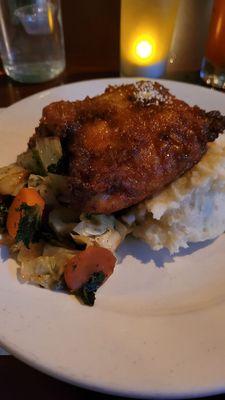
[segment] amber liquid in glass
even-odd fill
[[[220,88],[225,88],[225,0],[214,0],[212,15],[210,24],[208,37],[205,54],[203,61],[201,72],[201,76],[207,84]]]

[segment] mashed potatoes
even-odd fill
[[[151,199],[148,199],[134,207],[127,214],[123,216],[123,220],[131,226],[133,235],[146,241],[153,249],[158,250],[164,247],[168,248],[171,253],[175,253],[182,247],[188,247],[188,242],[197,242],[214,238],[225,231],[225,137],[221,136],[217,141],[208,145],[208,150],[199,163],[180,178],[171,184],[158,195]]]

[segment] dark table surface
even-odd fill
[[[119,0],[85,0],[79,1],[67,0],[62,2],[62,6],[66,51],[67,65],[65,70],[57,79],[41,84],[21,84],[13,81],[5,75],[4,71],[0,71],[0,107],[6,107],[25,97],[45,89],[71,82],[87,79],[119,76],[119,30],[120,4]],[[112,399],[116,397],[89,391],[60,382],[29,367],[11,356],[0,356],[0,398],[5,400],[17,398],[45,399],[84,399],[88,398],[95,399]],[[165,77],[197,84],[202,84],[197,70],[179,72]],[[225,398],[221,395],[212,398]]]

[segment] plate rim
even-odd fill
[[[134,397],[145,398],[152,396],[159,398],[167,398],[169,399],[182,396],[184,398],[191,398],[208,395],[213,395],[225,392],[225,384],[223,388],[212,389],[212,391],[207,390],[199,391],[199,390],[193,393],[187,392],[178,392],[166,394],[164,392],[160,393],[148,392],[149,393],[131,392],[124,391],[120,389],[118,390],[106,387],[98,383],[94,386],[83,381],[71,381],[70,379],[63,376],[55,371],[49,370],[48,368],[36,361],[31,359],[25,355],[20,353],[19,350],[14,350],[11,345],[4,342],[4,344],[0,337],[0,341],[4,348],[19,359],[34,368],[56,378],[83,388],[107,394],[118,395],[122,395],[126,397]],[[115,77],[111,78],[91,79],[69,83],[60,86],[56,86],[52,88],[37,92],[16,102],[2,110],[0,117],[0,121],[3,116],[11,112],[11,110],[27,100],[38,99],[40,95],[48,93],[65,87],[71,87],[77,84],[86,84],[94,82],[97,83],[99,82],[109,84],[113,84],[113,82],[121,80],[121,82],[142,79],[138,77],[130,78]],[[159,79],[161,80],[152,79],[161,82],[166,85],[167,82],[182,85],[182,86],[187,85],[207,92],[207,95],[212,90],[220,96],[225,94],[212,89],[202,86],[184,82]]]

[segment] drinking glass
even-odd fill
[[[158,77],[163,75],[166,66],[174,27],[179,3],[179,0],[121,0],[121,28],[120,47],[121,69],[121,74],[127,76],[145,76]]]
[[[225,89],[225,0],[214,0],[211,20],[210,23],[209,32],[206,46],[205,55],[203,59],[200,74],[201,77],[207,84],[218,88]]]
[[[63,32],[61,17],[60,0],[0,0],[0,53],[6,74],[15,80],[21,82],[42,82],[52,79],[61,73],[65,67],[65,58]]]

